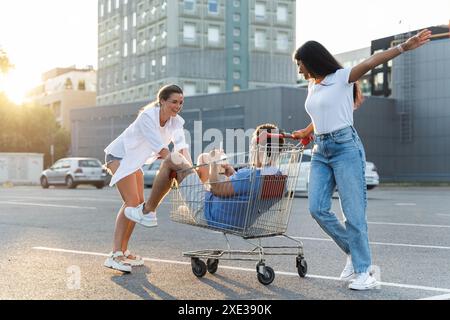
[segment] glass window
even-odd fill
[[[137,44],[136,39],[133,39],[132,42],[132,46],[133,54],[136,54],[137,48]]]
[[[237,8],[241,7],[240,6],[240,0],[234,0],[233,2],[233,6]]]
[[[233,77],[235,80],[239,80],[241,77],[241,73],[238,71],[234,71],[233,73]]]
[[[90,159],[88,160],[79,160],[79,167],[100,168],[99,167],[103,166],[99,160],[94,159]]]
[[[127,57],[128,55],[128,44],[126,43],[124,43],[123,52],[123,57]]]
[[[156,60],[154,59],[152,59],[151,64],[151,74],[154,75],[156,71]]]
[[[233,91],[240,91],[241,89],[242,88],[238,85],[234,85],[233,87]]]
[[[255,34],[255,47],[258,48],[265,48],[266,46],[266,33],[263,31],[256,31]]]
[[[100,17],[103,17],[104,15],[104,6],[102,3],[100,6]]]
[[[167,60],[166,56],[162,56],[161,61],[162,66],[166,66],[167,62]]]
[[[288,18],[288,9],[287,5],[279,5],[277,8],[277,21],[280,22],[287,22]]]
[[[233,30],[233,34],[235,37],[239,37],[240,35],[240,29],[238,28],[234,28]]]
[[[137,23],[137,15],[135,11],[133,14],[133,27],[136,27]]]
[[[234,15],[233,13],[233,20],[236,22],[240,22],[241,18],[240,14],[239,13],[235,13]]]
[[[208,94],[210,94],[219,93],[221,89],[220,88],[220,84],[209,84],[208,87]]]
[[[81,91],[85,91],[86,89],[86,85],[85,80],[79,80],[78,83],[78,90]]]
[[[264,3],[257,2],[255,5],[255,18],[258,20],[264,20],[266,15],[266,7]]]
[[[183,29],[183,36],[185,41],[189,41],[191,42],[195,41],[196,37],[196,26],[193,24],[185,23]]]
[[[235,51],[239,51],[240,49],[240,43],[235,42],[234,44],[233,42],[233,50]]]
[[[287,51],[288,49],[288,34],[286,33],[278,33],[277,36],[277,49],[283,51]]]
[[[238,65],[242,62],[241,61],[240,57],[233,57],[233,64]]]
[[[146,63],[144,62],[142,62],[140,66],[140,76],[142,79],[145,78],[146,74]]]
[[[132,80],[136,80],[137,76],[137,70],[136,66],[133,66],[132,69]]]
[[[112,12],[111,11],[111,0],[108,0],[108,13]]]
[[[375,91],[379,91],[383,90],[384,78],[384,73],[382,72],[378,72],[374,77],[374,89]]]
[[[126,15],[123,20],[123,30],[126,31],[128,30],[128,18]]]
[[[120,0],[116,0],[116,6],[115,4],[116,9],[119,9],[120,7]]]
[[[217,14],[218,12],[218,0],[208,0],[208,12],[210,13]]]
[[[189,11],[194,11],[195,9],[195,2],[197,1],[193,0],[184,0],[184,10]]]
[[[183,91],[185,96],[189,96],[197,94],[196,93],[196,87],[195,83],[190,83],[186,82],[185,84],[184,82]]]
[[[215,44],[219,43],[220,37],[220,32],[219,27],[209,27],[208,30],[208,42],[211,43]]]

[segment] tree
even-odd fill
[[[14,65],[11,64],[9,59],[6,53],[3,49],[0,49],[0,72],[1,74],[5,74],[9,72],[10,69],[14,68]]]
[[[50,147],[53,143],[55,150],[54,160],[66,156],[70,146],[70,133],[59,125],[52,110],[47,107],[42,106],[30,105],[16,106],[6,98],[4,94],[0,93],[0,119],[2,119],[2,125],[0,125],[0,152],[31,152],[44,154],[44,167],[48,167],[51,163]]]

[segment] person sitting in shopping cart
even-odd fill
[[[282,174],[277,165],[279,150],[282,146],[284,142],[283,138],[272,139],[266,134],[278,132],[278,128],[272,124],[264,124],[257,127],[253,136],[250,148],[250,161],[249,166],[242,168],[236,172],[228,165],[221,165],[231,174],[223,182],[216,171],[221,167],[214,165],[210,166],[210,174],[209,178],[210,190],[205,193],[204,221],[209,225],[220,229],[239,231],[254,224],[257,218],[282,198],[280,197],[273,197],[266,199],[261,199],[262,186],[265,176],[281,176]]]
[[[258,194],[261,189],[261,176],[268,175],[281,175],[280,171],[273,165],[277,158],[277,146],[281,146],[285,141],[281,138],[272,141],[267,137],[267,133],[277,132],[278,128],[272,124],[263,124],[256,128],[251,145],[251,151],[252,159],[249,167],[245,167],[237,171],[223,159],[226,155],[220,150],[214,150],[209,153],[202,154],[198,157],[197,166],[193,168],[188,160],[178,153],[173,153],[163,161],[153,184],[153,189],[159,192],[152,192],[148,201],[137,207],[125,207],[125,215],[130,215],[132,211],[145,214],[149,212],[156,212],[157,208],[169,191],[173,182],[172,173],[176,172],[176,180],[178,184],[178,191],[185,205],[180,206],[180,214],[188,215],[200,224],[205,224],[219,228],[230,229],[243,228],[245,224],[252,224],[256,218],[253,214],[251,220],[245,217],[248,206],[252,206],[258,199]],[[255,152],[259,146],[267,146],[267,155],[262,152]],[[265,202],[267,208],[271,206],[275,200],[270,200]],[[264,211],[263,206],[259,205],[259,214]]]

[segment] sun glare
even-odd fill
[[[21,72],[13,69],[8,74],[0,76],[0,91],[5,93],[9,100],[19,105],[24,103],[27,99],[26,95],[33,87],[37,86],[38,82],[34,81],[30,75],[25,74],[21,74]]]

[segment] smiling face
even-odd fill
[[[166,114],[170,116],[171,117],[175,117],[181,110],[183,106],[184,100],[184,98],[182,94],[176,93],[172,93],[168,99],[164,100],[162,99],[160,103],[162,108],[165,110]]]

